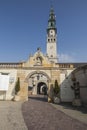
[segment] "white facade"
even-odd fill
[[[57,40],[56,35],[57,35],[55,31],[56,30],[51,29],[47,35],[47,55],[50,61],[52,61],[56,63],[58,62],[57,59]]]
[[[78,67],[73,73],[76,79],[76,82],[79,82],[80,90],[80,97],[82,102],[87,105],[87,65],[83,65],[85,66]]]
[[[0,73],[3,73],[3,75],[0,75],[0,100],[10,100],[14,97],[15,93],[15,87],[17,72],[17,70],[13,69],[8,69],[10,70],[6,69],[2,69],[1,71],[0,69]]]
[[[61,101],[64,102],[72,102],[74,98],[74,92],[71,88],[72,84],[71,78],[71,74],[72,70],[66,70],[66,73],[62,72],[60,75],[60,93]]]

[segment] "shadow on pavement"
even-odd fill
[[[83,106],[83,105],[79,107],[73,106],[72,107],[72,103],[60,103],[60,104],[64,109],[68,109],[75,110],[79,111],[85,114],[87,114],[87,107]]]
[[[47,102],[48,100],[47,95],[35,95],[37,96],[32,95],[27,98],[39,101]]]

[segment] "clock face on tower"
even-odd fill
[[[54,30],[50,30],[50,35],[53,36],[55,35],[55,31]]]

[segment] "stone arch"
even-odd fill
[[[26,83],[27,82],[29,78],[33,76],[35,74],[42,74],[47,77],[48,81],[51,81],[51,79],[46,72],[42,71],[34,71],[30,73],[29,73],[25,79]]]
[[[43,85],[47,86],[46,87],[47,90],[49,86],[49,83],[51,80],[47,73],[46,73],[42,71],[33,71],[27,75],[26,79],[25,79],[28,84],[28,88],[30,89],[31,87],[32,94],[37,95],[35,94],[39,94],[38,93],[37,87],[39,86],[39,92],[41,87],[42,88]]]
[[[47,91],[48,87],[47,89],[47,83],[40,81],[42,82],[38,82],[37,87],[37,94],[42,94],[47,95]]]

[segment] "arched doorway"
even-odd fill
[[[44,90],[47,94],[47,89],[49,85],[50,79],[49,77],[45,72],[41,71],[34,71],[29,74],[28,75],[26,78],[26,80],[28,83],[29,88],[28,86],[29,90],[28,91],[30,95],[30,91],[33,95],[42,94],[44,94]]]
[[[47,87],[46,83],[42,82],[39,82],[37,85],[37,94],[46,95],[47,95]]]

